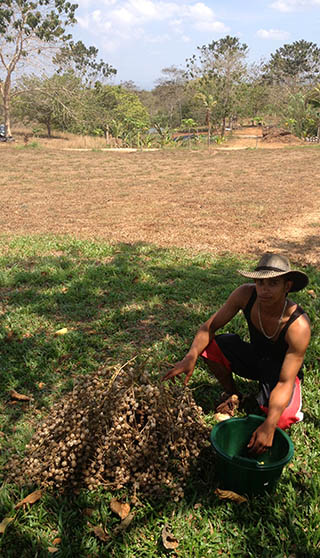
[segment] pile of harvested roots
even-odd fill
[[[8,466],[8,475],[21,483],[27,481],[46,487],[61,490],[83,486],[93,489],[100,485],[110,489],[133,488],[135,492],[151,495],[168,493],[177,500],[183,496],[185,483],[202,449],[208,445],[209,429],[204,422],[202,409],[196,405],[190,390],[177,384],[165,384],[152,381],[148,374],[131,368],[126,368],[116,371],[106,370],[94,375],[77,378],[73,391],[53,406],[49,415],[39,427],[27,447],[24,461],[12,459]]]

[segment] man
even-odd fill
[[[252,435],[248,445],[250,452],[260,454],[272,446],[275,429],[278,426],[283,429],[302,419],[301,406],[301,392],[302,366],[311,333],[309,320],[303,309],[287,297],[287,293],[302,290],[308,283],[308,277],[304,272],[291,270],[289,259],[279,254],[265,253],[260,260],[254,271],[238,271],[242,276],[253,279],[255,283],[246,283],[233,291],[223,306],[200,327],[186,356],[179,362],[163,377],[164,381],[186,373],[185,384],[190,380],[198,357],[202,356],[207,364],[226,392],[225,401],[216,409],[220,412],[228,412],[233,415],[233,406],[238,402],[240,397],[232,376],[232,371],[240,376],[259,381],[260,391],[256,401],[267,416],[265,420]],[[251,343],[244,342],[237,334],[222,334],[215,336],[215,332],[229,322],[241,309],[247,320]]]

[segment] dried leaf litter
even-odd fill
[[[205,423],[202,410],[195,402],[189,389],[177,384],[154,383],[147,372],[128,368],[113,372],[108,369],[93,375],[78,378],[75,382],[74,389],[53,406],[48,417],[40,425],[27,447],[23,462],[18,458],[12,458],[7,467],[8,476],[20,483],[35,483],[42,488],[51,488],[61,491],[82,486],[92,490],[101,485],[109,489],[132,488],[135,492],[153,495],[168,492],[175,499],[183,498],[185,482],[202,449],[208,445],[209,429]]]

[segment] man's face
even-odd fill
[[[265,303],[274,303],[281,300],[283,301],[283,298],[291,288],[292,282],[283,277],[274,277],[276,278],[260,279],[256,279],[255,282],[258,300]]]

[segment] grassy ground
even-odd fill
[[[229,253],[223,256],[205,254],[189,255],[185,250],[160,248],[144,243],[111,245],[101,241],[77,240],[72,237],[42,236],[32,237],[2,238],[0,242],[1,264],[0,269],[1,313],[0,336],[1,398],[2,464],[14,450],[21,453],[38,421],[48,412],[52,403],[71,387],[75,375],[91,373],[106,362],[122,365],[135,355],[140,362],[148,356],[147,366],[156,376],[165,371],[168,362],[174,362],[182,357],[200,323],[222,303],[229,292],[243,281],[235,272],[245,262]],[[318,558],[320,554],[319,469],[319,348],[320,274],[317,267],[305,267],[310,277],[310,288],[293,296],[309,313],[313,326],[313,335],[306,359],[306,376],[304,388],[304,422],[293,427],[290,433],[295,446],[294,460],[284,470],[275,493],[261,497],[255,497],[242,504],[220,501],[214,493],[216,482],[210,454],[202,465],[202,472],[191,477],[184,501],[178,504],[171,501],[152,502],[142,501],[133,508],[135,516],[127,530],[116,534],[115,528],[119,521],[110,510],[111,494],[105,491],[83,492],[68,499],[49,492],[33,506],[17,510],[13,507],[28,490],[4,483],[0,493],[0,521],[7,516],[14,518],[0,538],[0,556],[4,558],[43,558],[51,555],[50,548],[56,546],[56,557],[70,558],[176,556],[195,558],[209,556],[227,558]],[[210,423],[215,400],[221,390],[199,362],[191,384],[196,400],[202,405]],[[160,541],[163,524],[167,524],[179,543],[175,551],[167,552]],[[32,403],[9,405],[9,389],[34,396]],[[90,525],[103,525],[110,537],[105,543],[92,533]],[[244,320],[237,315],[228,330],[245,333]],[[243,390],[249,392],[257,387],[242,381]],[[63,336],[54,335],[57,330],[66,327],[69,331]],[[62,542],[53,544],[57,536]]]

